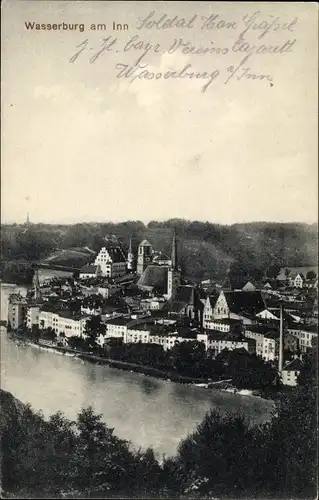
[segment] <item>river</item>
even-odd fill
[[[24,403],[30,403],[34,409],[43,411],[45,418],[59,410],[72,420],[81,408],[91,405],[96,412],[102,414],[102,419],[108,426],[113,427],[116,435],[130,441],[136,447],[153,447],[157,457],[175,454],[179,441],[193,431],[210,408],[218,408],[222,411],[242,411],[254,422],[261,422],[269,418],[272,408],[271,402],[259,398],[229,394],[214,390],[179,384],[104,366],[99,366],[59,354],[45,351],[29,345],[22,346],[9,339],[6,333],[1,332],[1,388],[10,392]],[[6,319],[8,294],[18,291],[1,284],[1,319]]]

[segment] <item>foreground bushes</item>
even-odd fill
[[[47,421],[29,407],[12,403],[12,396],[1,391],[1,418],[0,423],[2,458],[1,468],[3,496],[35,498],[70,497],[111,497],[115,496],[144,497],[186,497],[279,498],[316,498],[316,424],[316,391],[312,378],[303,377],[303,385],[280,399],[271,422],[253,428],[240,413],[223,415],[215,411],[208,414],[194,432],[180,443],[176,456],[158,463],[152,450],[138,451],[132,449],[129,443],[116,437],[113,433],[90,408],[82,410],[75,421],[70,421],[58,412]]]

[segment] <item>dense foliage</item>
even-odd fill
[[[203,343],[197,341],[176,343],[172,349],[165,351],[161,345],[148,343],[123,343],[121,339],[109,339],[104,347],[97,346],[96,339],[100,333],[105,334],[105,325],[100,321],[99,316],[94,316],[88,323],[87,330],[87,336],[86,340],[75,337],[68,338],[68,346],[83,351],[89,351],[101,357],[153,368],[164,371],[169,375],[173,374],[196,379],[208,380],[232,379],[233,385],[240,389],[245,388],[249,389],[271,387],[276,383],[276,370],[268,363],[254,355],[249,354],[245,349],[237,349],[230,351],[226,349],[215,357],[206,354],[205,347]]]
[[[169,254],[171,250],[172,229],[176,228],[179,241],[179,252],[181,264],[188,277],[196,279],[213,278],[219,279],[224,277],[229,266],[235,279],[259,278],[267,269],[272,275],[279,266],[291,266],[310,265],[316,262],[317,248],[317,226],[304,224],[259,223],[237,224],[226,226],[203,222],[172,219],[164,222],[151,221],[146,227],[141,221],[130,221],[116,224],[110,223],[87,223],[64,226],[38,224],[29,226],[27,230],[25,226],[7,225],[2,227],[1,252],[4,268],[8,276],[7,262],[18,261],[33,261],[45,258],[54,252],[58,255],[53,261],[62,264],[80,266],[87,262],[90,254],[81,253],[86,246],[97,252],[105,242],[106,235],[111,242],[116,239],[126,248],[131,236],[134,253],[141,239],[147,238],[157,248]],[[58,249],[69,249],[71,253],[59,253]]]
[[[56,497],[120,497],[185,497],[278,498],[316,498],[316,461],[317,457],[316,380],[313,376],[313,366],[310,362],[306,367],[307,373],[302,374],[300,386],[280,398],[277,404],[271,422],[252,427],[241,414],[221,414],[217,411],[211,411],[193,433],[181,442],[175,457],[167,458],[160,464],[156,459],[152,450],[134,451],[128,442],[117,438],[113,433],[90,408],[81,410],[75,422],[68,420],[59,412],[46,421],[28,407],[11,402],[9,393],[1,392],[1,417],[0,421],[2,460],[1,464],[3,497],[49,498]]]

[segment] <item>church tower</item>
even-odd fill
[[[138,275],[142,275],[148,265],[152,263],[153,257],[153,248],[151,244],[146,240],[143,240],[139,245],[138,249],[137,264],[137,273]]]
[[[133,269],[134,257],[132,250],[132,238],[130,238],[129,249],[128,248],[127,263],[127,270],[130,272],[132,272]]]
[[[39,280],[38,269],[36,268],[34,276],[34,298],[35,300],[39,300],[41,297],[40,284]]]
[[[170,299],[175,297],[176,291],[178,287],[181,283],[181,273],[178,264],[177,247],[176,234],[174,229],[172,244],[171,261],[171,265],[168,270],[167,285],[167,298]]]

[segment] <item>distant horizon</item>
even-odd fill
[[[51,2],[49,10],[47,2],[21,0],[17,2],[6,2],[2,7],[2,158],[2,218],[9,224],[25,222],[27,212],[33,221],[41,221],[45,224],[74,224],[80,221],[119,220],[167,220],[170,214],[177,214],[189,220],[216,220],[218,224],[230,226],[259,220],[298,221],[317,221],[318,129],[316,107],[318,102],[317,75],[317,25],[312,6],[301,3],[260,4],[260,19],[266,20],[275,14],[285,26],[298,18],[291,28],[262,34],[255,29],[246,31],[244,17],[255,15],[257,4],[250,2],[214,2],[213,12],[222,19],[236,22],[230,29],[203,28],[199,22],[186,29],[181,25],[165,29],[140,29],[139,23],[153,12],[156,19],[165,14],[170,18],[189,19],[192,14],[199,20],[212,14],[208,2]],[[59,24],[68,18],[71,22],[85,25],[86,31],[33,31],[25,27],[25,21],[42,19],[43,24],[49,15],[50,22]],[[115,35],[110,25],[105,33],[111,36],[115,46],[101,49],[101,33],[88,28],[98,20],[122,19],[130,28]],[[248,44],[263,50],[250,55],[249,64],[237,44],[244,32]],[[288,46],[290,50],[264,53],[263,47]],[[130,78],[118,69],[126,66],[136,73]],[[156,78],[141,77],[143,64],[147,66],[146,73]],[[81,54],[73,59],[81,45]]]
[[[164,223],[169,222],[174,220],[179,221],[184,221],[206,223],[224,226],[232,226],[240,224],[290,224],[318,225],[318,221],[313,221],[293,220],[289,221],[277,220],[267,220],[263,219],[259,220],[253,220],[235,221],[231,223],[204,219],[192,219],[180,217],[172,217],[165,219],[156,219],[154,218],[145,220],[139,219],[106,220],[84,220],[62,221],[51,221],[47,222],[43,221],[34,221],[30,218],[29,225],[41,225],[39,224],[55,226],[56,225],[63,225],[70,226],[68,225],[87,224],[121,224],[131,222],[141,222],[146,226],[151,222]],[[5,221],[1,220],[1,226],[10,225],[23,225],[27,223],[27,221]]]

